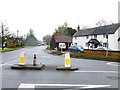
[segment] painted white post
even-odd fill
[[[65,67],[71,67],[70,57],[70,53],[66,53],[65,56]]]
[[[36,53],[34,53],[33,65],[34,66],[38,65],[36,63]]]

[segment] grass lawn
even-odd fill
[[[17,50],[17,48],[12,48],[8,49],[2,49],[4,50],[0,49],[0,52],[5,52],[10,51]]]
[[[17,50],[21,48],[27,48],[25,47],[27,46],[23,47],[12,48],[2,49],[4,50],[0,49],[0,52],[4,52]]]

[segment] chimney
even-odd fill
[[[78,24],[77,31],[80,31],[80,26]]]

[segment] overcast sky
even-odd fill
[[[76,29],[78,25],[79,24],[81,28],[84,24],[85,25],[93,27],[98,20],[103,19],[104,19],[109,22],[114,22],[115,24],[118,20],[118,1],[120,1],[120,0],[0,0],[0,21],[4,22],[11,32],[16,34],[18,29],[19,31],[19,35],[26,35],[28,31],[29,33],[30,28],[34,30],[34,33],[37,38],[38,39],[42,40],[42,37],[48,34],[52,34],[57,27],[65,22],[67,22],[69,27]]]

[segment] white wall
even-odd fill
[[[86,43],[92,39],[94,39],[94,36],[89,36],[88,40],[85,35],[84,37],[77,37],[76,40],[74,36],[73,40],[73,44],[76,43],[78,44],[76,45],[81,45],[82,46],[86,49],[88,49],[88,46],[87,48]],[[97,38],[96,39],[100,42],[104,43],[107,42],[107,39],[102,37],[104,36],[102,35],[97,35]]]
[[[109,44],[109,48],[112,50],[118,50],[118,30],[114,33],[116,34],[110,34],[108,40]]]
[[[86,43],[90,40],[85,38],[87,37],[75,37],[77,38],[73,37],[73,44],[77,43],[77,45],[81,45],[82,46],[86,49],[88,49],[88,47],[86,47],[85,43]]]
[[[118,46],[120,45],[120,40],[118,44],[118,37],[120,37],[120,28],[115,32],[115,34],[110,34],[108,35],[108,43],[109,43],[109,47],[111,50],[119,50],[120,51],[120,47],[118,48]],[[77,45],[80,45],[83,46],[85,49],[88,49],[88,47],[86,46],[86,44],[90,39],[94,38],[94,36],[89,36],[89,38],[87,39],[86,36],[78,37],[75,38],[75,37],[73,37],[73,44],[77,43]],[[99,42],[104,43],[107,42],[107,39],[103,37],[103,35],[97,35],[97,38],[96,38]],[[119,31],[119,32],[118,31]],[[119,35],[118,34],[119,34]],[[119,44],[119,45],[118,45]]]

